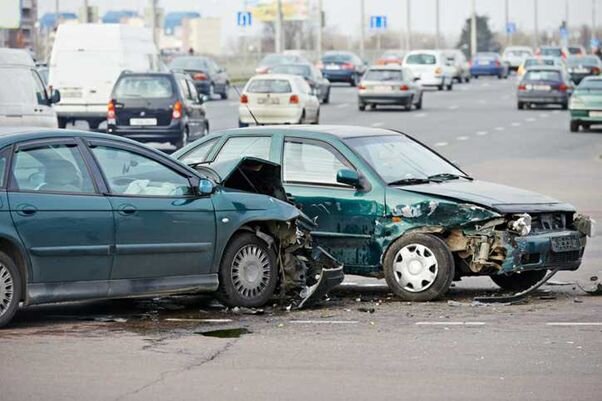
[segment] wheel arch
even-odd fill
[[[29,259],[25,250],[17,239],[1,236],[0,237],[0,251],[5,253],[14,261],[22,276],[22,298],[20,301],[27,303],[27,284],[31,275],[31,265]]]

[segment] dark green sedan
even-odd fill
[[[519,290],[532,286],[543,279],[548,269],[575,270],[580,266],[587,235],[591,234],[593,223],[588,217],[577,215],[573,206],[536,193],[474,179],[441,156],[407,135],[384,129],[344,126],[290,126],[226,130],[203,138],[176,152],[174,156],[185,163],[214,165],[244,156],[263,158],[282,165],[282,180],[289,197],[319,226],[312,234],[313,238],[343,264],[345,273],[385,278],[391,290],[403,299],[425,301],[439,297],[447,291],[452,281],[465,276],[488,275],[502,288]]]
[[[576,88],[572,96],[569,104],[570,116],[570,132],[578,132],[581,127],[588,129],[593,125],[602,125],[602,77],[585,77]]]
[[[312,223],[302,224],[300,212],[286,200],[280,180],[280,166],[256,159],[242,159],[220,166],[218,171],[201,167],[194,170],[157,151],[130,140],[107,135],[64,130],[6,129],[0,132],[0,327],[10,321],[21,302],[25,305],[99,298],[110,298],[177,293],[215,292],[223,303],[232,306],[260,306],[269,300],[277,287],[300,294],[295,301],[300,305],[342,281],[342,267],[320,250],[312,247],[308,234]],[[249,177],[263,184],[250,187],[241,177]]]

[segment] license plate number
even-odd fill
[[[486,66],[490,64],[490,62],[485,60],[482,60],[478,62],[479,65],[483,65]]]
[[[375,86],[374,89],[375,91],[380,92],[390,92],[392,91],[392,87],[390,86],[384,86],[380,85],[382,86]]]
[[[590,117],[602,117],[602,111],[590,111],[589,114]]]
[[[533,85],[532,88],[532,90],[539,91],[547,91],[551,90],[551,86],[547,85]]]
[[[326,66],[326,69],[333,70],[339,70],[340,68],[340,66],[336,64],[330,64]]]
[[[573,72],[578,73],[589,73],[589,70],[586,68],[577,68],[573,70],[575,71]]]
[[[574,236],[564,236],[562,237],[556,237],[551,239],[551,245],[552,251],[557,252],[565,252],[579,250],[581,246],[579,238]]]
[[[153,126],[157,125],[157,119],[155,118],[134,118],[130,119],[130,125],[137,126]]]
[[[258,104],[278,104],[280,103],[278,98],[258,98],[257,100]]]

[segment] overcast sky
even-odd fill
[[[602,10],[602,0],[538,0],[539,8],[539,30],[556,30],[566,15],[566,4],[568,4],[569,26],[578,26],[592,23],[592,3],[596,3],[597,13],[596,24],[600,25]],[[225,26],[235,27],[235,14],[244,4],[244,0],[159,0],[159,5],[167,11],[197,10],[204,16],[218,16],[223,18]],[[360,11],[360,0],[322,0],[328,26],[337,26],[342,32],[351,33],[358,32]],[[458,36],[464,20],[469,16],[471,0],[440,0],[440,23],[442,34]],[[365,0],[366,8],[366,16],[375,15],[387,15],[390,29],[397,29],[405,23],[405,0]],[[412,7],[412,30],[435,33],[435,0],[410,0]],[[510,20],[516,22],[518,29],[529,31],[533,30],[534,18],[534,0],[509,0]],[[505,21],[504,0],[476,0],[477,13],[491,16],[493,30],[503,30]],[[148,0],[89,0],[89,4],[99,6],[101,16],[108,10],[133,9],[142,11],[148,4]],[[76,11],[83,4],[83,0],[60,0],[61,10]],[[56,0],[38,0],[40,17],[43,13],[54,10]],[[317,0],[308,0],[314,4]]]

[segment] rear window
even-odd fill
[[[529,70],[525,76],[525,80],[538,81],[561,81],[561,75],[559,71],[555,71],[533,70]]]
[[[541,49],[540,54],[544,56],[550,56],[561,57],[562,55],[562,50],[559,48],[543,48],[545,49]]]
[[[250,93],[289,93],[293,91],[288,80],[278,79],[257,79],[252,81],[251,81],[246,91]]]
[[[403,81],[403,75],[402,71],[398,70],[370,70],[365,73],[364,79],[370,81]]]
[[[433,65],[437,63],[436,56],[435,56],[431,54],[412,54],[407,57],[406,62],[408,64],[412,64]]]
[[[173,96],[174,92],[171,80],[167,77],[161,76],[125,76],[119,80],[116,86],[114,94],[115,98],[169,98]]]
[[[351,62],[352,60],[352,56],[347,54],[331,54],[329,55],[325,55],[322,59],[323,63],[347,62]]]
[[[478,54],[475,56],[475,60],[481,61],[485,61],[490,62],[494,61],[498,59],[498,57],[497,55],[489,54]]]
[[[525,67],[527,67],[539,65],[547,65],[551,66],[555,65],[555,64],[554,60],[550,59],[527,59],[525,63]]]
[[[278,65],[271,68],[269,72],[280,74],[285,74],[296,75],[305,77],[309,77],[311,74],[310,66],[288,65]]]
[[[170,68],[174,69],[205,70],[209,70],[209,65],[206,59],[193,58],[175,58],[170,65]]]
[[[586,79],[581,81],[577,88],[579,90],[583,89],[592,90],[602,90],[602,80],[600,79]]]
[[[569,57],[567,61],[567,62],[570,66],[589,65],[594,66],[598,65],[598,61],[597,57]]]

